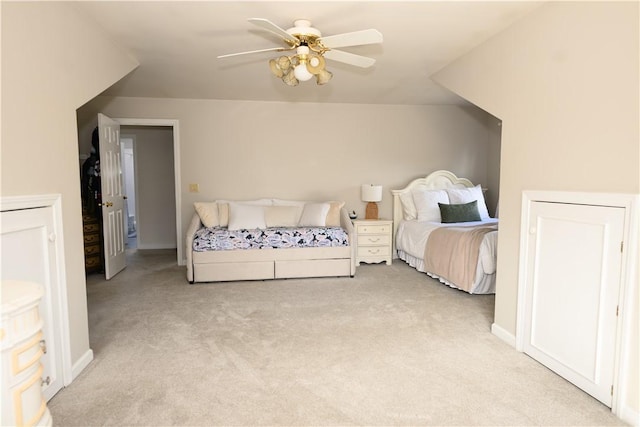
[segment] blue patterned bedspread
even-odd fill
[[[300,227],[296,228],[278,227],[264,229],[240,230],[231,231],[224,227],[200,228],[194,236],[193,245],[193,250],[199,252],[218,250],[251,249],[286,248],[317,247],[336,247],[349,245],[348,236],[345,230],[340,227]]]

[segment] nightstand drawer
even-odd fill
[[[379,245],[388,245],[390,242],[390,236],[388,234],[376,235],[367,234],[363,235],[358,235],[357,240],[358,245],[366,246]]]
[[[386,246],[380,246],[362,247],[358,247],[358,257],[382,256],[386,257],[390,255],[390,249],[388,245]]]
[[[368,234],[382,234],[389,233],[390,229],[390,225],[358,225],[357,228],[357,233]]]

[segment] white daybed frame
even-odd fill
[[[353,277],[355,273],[355,244],[357,240],[355,230],[346,210],[342,208],[340,213],[341,227],[345,229],[349,237],[349,246],[335,247],[324,247],[232,250],[197,252],[193,250],[193,237],[196,231],[203,226],[197,213],[195,213],[187,230],[186,235],[187,278],[190,283],[203,282],[257,280],[310,277],[324,277],[347,276]]]

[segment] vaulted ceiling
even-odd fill
[[[119,96],[204,99],[423,105],[430,104],[459,104],[465,101],[431,81],[430,75],[528,14],[542,3],[523,1],[206,1],[88,1],[72,3],[89,21],[103,28],[112,40],[135,57],[140,64],[138,68],[106,91],[106,95]],[[270,73],[268,61],[282,53],[267,52],[221,59],[215,58],[222,54],[285,46],[279,37],[248,22],[247,18],[266,18],[284,29],[292,27],[295,19],[307,19],[326,36],[371,28],[379,30],[384,36],[384,44],[340,48],[345,51],[373,58],[377,61],[372,68],[363,69],[327,60],[327,69],[333,73],[333,79],[327,85],[319,86],[312,80],[291,88]]]

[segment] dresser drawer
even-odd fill
[[[39,332],[22,345],[15,348],[10,352],[11,367],[10,374],[13,376],[17,376],[35,364],[39,363],[41,357],[44,353],[41,343],[43,336],[42,332]]]
[[[390,232],[390,226],[388,225],[358,225],[357,228],[357,233],[362,234],[385,234]]]
[[[385,257],[390,255],[390,249],[388,245],[384,246],[374,246],[358,247],[358,257],[382,256]]]
[[[21,426],[27,426],[44,425],[38,422],[49,419],[48,409],[46,405],[46,401],[42,394],[42,380],[43,368],[41,364],[37,363],[26,378],[21,383],[9,388],[8,393],[11,397],[10,401],[2,403],[11,406],[10,415],[5,418],[14,418],[11,424]]]
[[[96,234],[85,234],[84,237],[84,241],[85,245],[96,244],[100,242],[100,237],[99,233],[94,233]]]
[[[366,246],[379,245],[388,245],[390,242],[390,236],[387,234],[376,235],[366,234],[362,235],[360,233],[357,237],[357,241],[358,245]]]
[[[97,269],[101,267],[101,259],[100,255],[93,255],[91,256],[85,256],[85,267],[88,271],[89,270]]]
[[[86,223],[84,224],[83,225],[83,232],[86,233],[96,232],[96,233],[100,231],[100,225],[97,223]]]
[[[85,246],[85,250],[84,251],[86,256],[95,255],[99,255],[101,250],[100,245],[98,245],[94,244],[94,245]]]

